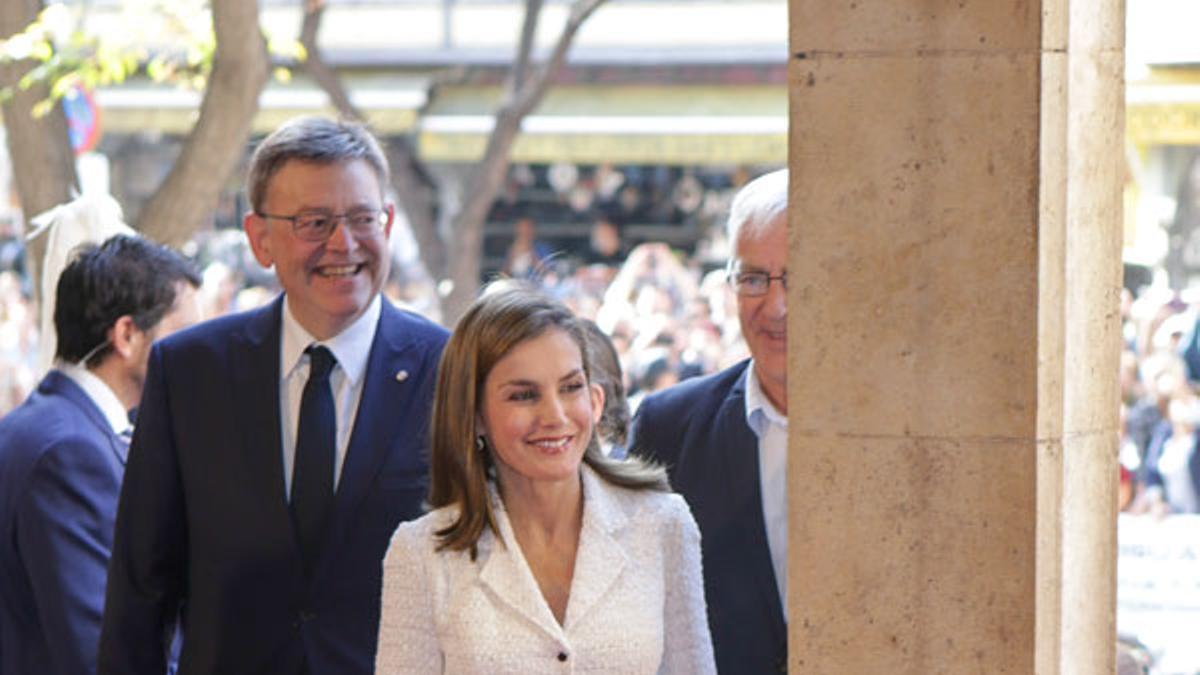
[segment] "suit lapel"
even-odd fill
[[[581,470],[583,478],[584,504],[583,519],[564,627],[569,631],[582,620],[598,601],[604,597],[629,563],[625,550],[613,535],[628,523],[628,518],[612,493],[585,464]]]
[[[242,331],[232,339],[230,381],[244,383],[231,389],[236,426],[241,429],[243,440],[243,456],[257,494],[265,496],[271,517],[291,529],[285,494],[281,440],[280,383],[280,340],[282,295],[267,307],[250,315]]]
[[[509,520],[502,503],[493,489],[491,495],[500,536],[496,537],[489,529],[480,539],[479,557],[484,560],[479,580],[502,602],[510,607],[516,614],[557,639],[563,639],[563,631],[557,622],[544,599],[516,541]]]
[[[731,500],[741,512],[738,517],[742,524],[743,545],[752,556],[752,572],[760,598],[761,606],[767,608],[773,631],[778,633],[785,630],[782,607],[770,554],[762,508],[758,439],[746,422],[745,390],[748,367],[736,380],[718,413],[714,446],[721,449],[724,471],[718,475],[722,486],[745,486]]]
[[[630,562],[624,549],[613,535],[628,523],[628,518],[611,492],[589,468],[585,466],[581,469],[584,494],[584,514],[564,625],[560,626],[550,610],[516,541],[503,505],[493,490],[491,495],[503,544],[497,543],[495,537],[485,534],[489,545],[480,549],[480,557],[487,555],[480,576],[481,581],[496,596],[521,616],[557,639],[562,639],[565,632],[571,631],[608,592]]]
[[[411,339],[403,329],[401,313],[384,300],[364,377],[362,393],[335,497],[334,517],[331,522],[330,535],[344,531],[392,449],[406,430],[403,426],[412,419],[405,414],[416,391],[413,374],[420,372],[422,367],[418,350],[410,349]]]

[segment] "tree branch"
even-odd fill
[[[479,276],[479,262],[482,252],[483,226],[492,205],[504,182],[510,162],[511,152],[524,118],[541,102],[551,82],[564,64],[571,45],[581,26],[605,0],[577,0],[572,6],[566,22],[546,62],[519,86],[515,77],[509,79],[509,89],[499,110],[482,158],[470,176],[466,193],[468,201],[454,220],[453,228],[455,259],[452,270],[453,290],[445,305],[445,319],[451,323],[459,317],[474,296]],[[518,60],[524,46],[518,46]]]
[[[577,0],[572,5],[562,31],[549,56],[539,69],[535,77],[526,82],[517,92],[515,106],[523,116],[532,111],[542,100],[550,82],[563,66],[576,34],[583,24],[605,0]]]
[[[0,88],[9,88],[14,96],[3,103],[3,124],[13,171],[13,178],[28,232],[30,219],[51,208],[69,201],[78,188],[74,154],[70,144],[65,116],[61,104],[54,105],[48,114],[37,119],[32,115],[33,106],[50,96],[49,88],[42,83],[23,91],[18,85],[22,77],[37,64],[26,59],[20,62],[0,64]],[[4,0],[0,5],[0,39],[5,39],[22,31],[37,18],[43,6],[42,0]],[[45,251],[46,237],[42,236],[26,243],[26,259],[35,301],[40,300],[42,258]]]
[[[338,75],[326,63],[317,41],[319,30],[326,6],[325,0],[306,0],[300,38],[300,42],[308,53],[302,67],[316,82],[327,95],[334,106],[342,117],[364,123],[366,122],[364,115],[354,106]]]
[[[510,78],[510,86],[512,91],[519,91],[524,85],[530,61],[538,23],[543,5],[543,0],[526,0],[522,26]]]

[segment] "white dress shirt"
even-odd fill
[[[764,393],[752,362],[747,370],[746,394],[745,398],[747,422],[758,438],[761,497],[766,534],[781,603],[786,620],[787,614],[787,552],[788,540],[787,459],[788,447],[786,415],[777,410]]]
[[[128,431],[131,427],[128,411],[124,407],[113,390],[100,378],[86,369],[76,364],[60,362],[55,364],[56,369],[80,387],[85,393],[100,410],[112,428],[114,434],[121,434]]]
[[[318,342],[297,322],[286,301],[283,303],[280,358],[281,435],[286,496],[289,502],[299,421],[299,412],[304,389],[308,378],[310,360],[305,351],[310,345],[317,343],[327,347],[338,361],[329,377],[336,414],[336,448],[334,464],[334,488],[336,492],[363,388],[364,377],[381,310],[381,298],[377,295],[362,315],[342,332],[326,341]]]
[[[610,485],[585,466],[582,470],[584,506],[582,524],[565,618],[559,625],[546,602],[514,536],[503,503],[493,489],[491,495],[499,538],[486,528],[478,541],[475,561],[467,551],[436,550],[435,533],[455,520],[456,507],[444,507],[398,527],[384,561],[380,632],[376,669],[378,675],[411,675],[483,673],[490,675],[524,675],[608,672],[671,675],[709,675],[715,672],[701,573],[700,533],[683,498],[675,494],[647,490],[635,491]]]

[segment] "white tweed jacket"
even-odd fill
[[[436,510],[415,521],[401,524],[394,536],[384,563],[381,623],[376,668],[378,675],[418,673],[486,674],[593,673],[702,675],[716,673],[703,593],[699,531],[684,500],[679,495],[648,491],[634,491],[611,486],[584,465],[582,470],[584,503],[582,528],[564,624],[559,624],[545,601],[515,539],[501,501],[492,490],[501,542],[487,529],[480,538],[475,562],[467,552],[435,551],[435,532],[453,520],[453,507]]]

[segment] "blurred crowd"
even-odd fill
[[[510,259],[521,262],[503,270],[503,275],[531,280],[598,325],[615,347],[631,412],[644,395],[696,375],[715,372],[748,356],[738,325],[733,292],[726,281],[724,268],[707,261],[708,254],[690,255],[657,242],[642,243],[626,251],[617,228],[608,223],[601,225],[600,252],[553,251],[517,235],[512,248],[537,247],[537,255],[530,257],[515,249]],[[12,260],[0,260],[0,415],[22,402],[37,381],[38,339],[37,315],[21,265]],[[199,295],[204,319],[259,306],[277,294],[272,273],[257,266],[247,252],[241,231],[220,232],[190,252],[202,268],[203,283]],[[392,266],[399,271],[383,290],[394,302],[440,321],[435,285],[403,263]],[[704,241],[697,251],[710,251],[723,244]]]
[[[734,295],[722,268],[705,271],[696,260],[682,256],[663,243],[644,243],[632,249],[620,267],[597,263],[578,267],[567,277],[546,276],[540,282],[581,316],[594,321],[603,333],[609,336],[618,354],[632,413],[642,397],[690,377],[715,372],[749,356],[740,334]]]
[[[654,241],[621,250],[616,229],[604,255],[573,255],[569,252],[545,251],[525,237],[515,237],[513,248],[540,248],[534,257],[504,271],[508,276],[533,280],[597,326],[614,347],[631,414],[645,395],[692,376],[717,372],[749,355],[740,335],[733,292],[726,281],[724,269]],[[1135,513],[1200,513],[1200,297],[1151,287],[1136,296],[1125,289],[1122,298],[1123,337],[1120,364],[1120,501],[1122,510]],[[38,327],[21,256],[12,251],[12,238],[0,242],[0,415],[19,404],[37,383]],[[258,267],[238,246],[242,233],[230,231],[223,242],[207,246],[201,256],[203,283],[199,294],[204,318],[257,307],[275,296],[270,273]],[[439,320],[433,284],[401,274],[384,288],[395,302]]]
[[[1136,296],[1127,290],[1123,291],[1121,309],[1123,328],[1122,350],[1120,362],[1120,435],[1121,509],[1128,512],[1157,514],[1178,513],[1200,513],[1200,454],[1196,451],[1200,436],[1200,330],[1200,298],[1187,293],[1177,293],[1161,287],[1151,287]]]

